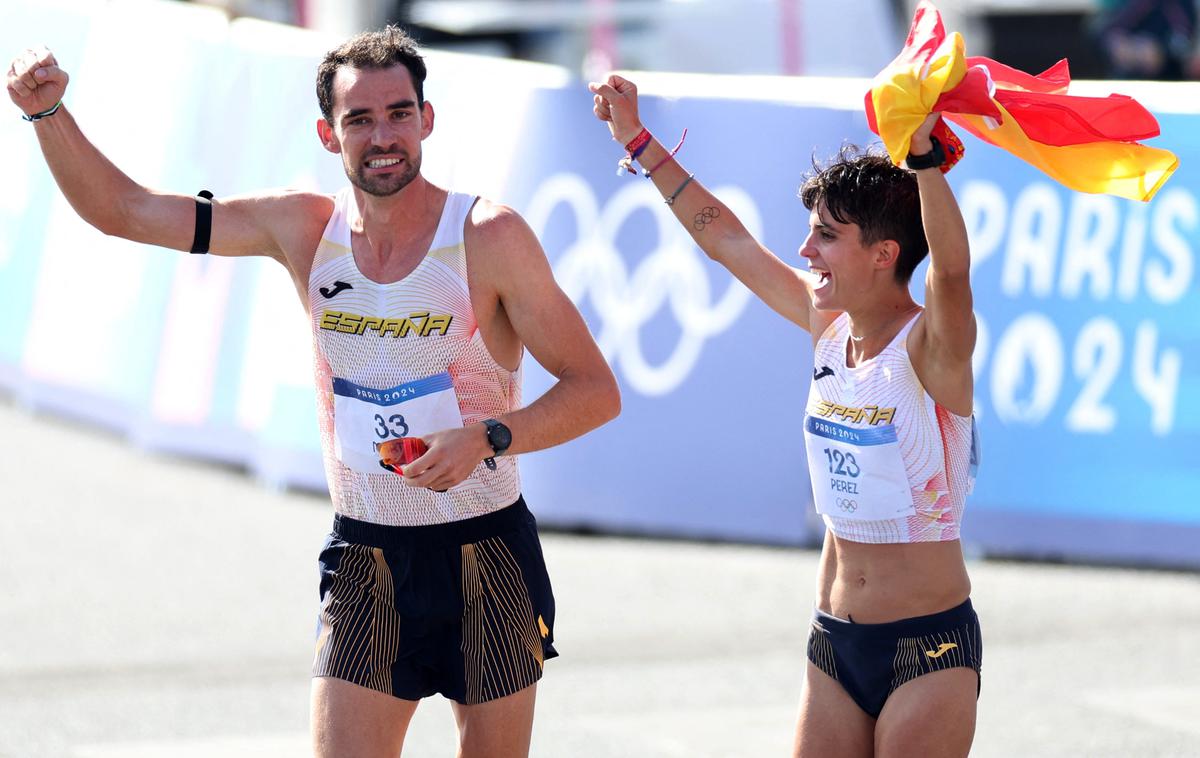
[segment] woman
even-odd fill
[[[636,85],[616,75],[592,86],[595,113],[627,151],[626,165],[637,159],[698,245],[780,314],[813,335],[815,364],[804,423],[815,505],[827,524],[794,751],[796,756],[967,756],[974,732],[982,646],[958,535],[975,459],[971,359],[976,337],[969,277],[969,253],[964,222],[940,168],[946,155],[931,133],[939,117],[931,115],[911,139],[907,170],[882,157],[845,149],[837,160],[807,179],[800,194],[810,213],[810,231],[800,250],[808,270],[790,267],[752,238],[731,211],[691,176],[639,121]],[[908,286],[914,268],[929,254],[925,305],[913,301]]]

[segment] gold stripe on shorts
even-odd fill
[[[833,647],[824,630],[814,621],[810,630],[807,653],[808,658],[822,671],[835,680],[838,679]]]
[[[462,546],[462,589],[464,605],[462,651],[465,667],[467,704],[476,704],[521,690],[538,680],[545,658],[535,616],[520,567],[502,539],[494,538]]]
[[[400,617],[395,608],[392,575],[381,549],[362,545],[352,544],[347,546],[325,597],[321,613],[321,631],[317,643],[314,675],[341,679],[388,694],[392,693],[391,666],[399,644]],[[369,599],[361,597],[366,592],[370,593]]]

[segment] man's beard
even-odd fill
[[[392,195],[400,191],[415,179],[420,171],[422,154],[418,153],[414,159],[408,157],[403,163],[404,168],[403,172],[386,175],[364,176],[361,168],[352,169],[348,164],[345,168],[347,177],[354,186],[367,193],[375,196],[384,197]],[[370,156],[363,161],[371,160]]]

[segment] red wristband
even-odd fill
[[[643,128],[630,142],[625,145],[625,149],[628,154],[634,155],[650,141],[651,135],[647,129]]]

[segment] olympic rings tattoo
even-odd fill
[[[720,216],[720,208],[710,206],[704,208],[695,215],[693,223],[694,228],[699,231],[703,231],[706,226],[711,223]]]

